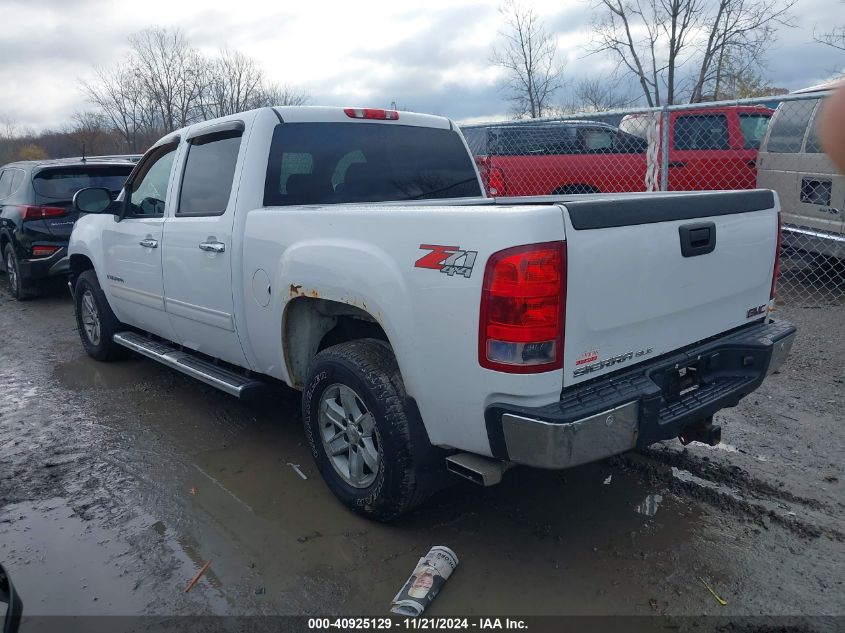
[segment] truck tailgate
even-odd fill
[[[777,243],[777,202],[771,191],[743,191],[574,201],[563,203],[567,250],[567,284],[563,386],[576,384],[653,358],[763,318],[767,314]]]

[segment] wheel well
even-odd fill
[[[69,266],[70,268],[70,276],[73,283],[85,270],[93,270],[94,268],[93,264],[89,258],[84,255],[75,254],[70,256]]]
[[[552,195],[575,195],[579,194],[602,193],[599,189],[591,185],[585,184],[579,184],[571,184],[559,186],[553,191]]]
[[[366,311],[353,305],[317,298],[299,297],[292,300],[286,308],[282,329],[284,355],[291,385],[299,389],[303,388],[310,362],[317,353],[328,347],[344,342],[366,338],[373,338],[389,342],[386,334],[380,324]]]

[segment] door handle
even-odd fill
[[[668,163],[668,167],[672,168],[673,167],[684,167],[686,162],[682,161],[673,161]]]
[[[221,253],[225,252],[225,244],[221,242],[202,242],[198,245],[201,250],[215,253]]]
[[[154,239],[150,238],[145,238],[139,242],[139,245],[146,248],[158,248],[158,241]]]

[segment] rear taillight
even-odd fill
[[[770,294],[770,300],[774,301],[776,294],[776,285],[779,274],[779,269],[782,244],[782,221],[780,212],[778,212],[777,221],[777,231],[776,248],[773,272]],[[774,308],[774,304],[769,307]]]
[[[487,262],[482,289],[479,331],[479,364],[488,369],[512,373],[536,373],[562,368],[566,293],[566,242],[549,242],[510,248],[493,254]]]
[[[344,111],[348,117],[362,119],[389,120],[399,120],[399,111],[391,110],[368,108],[345,108]]]
[[[502,196],[506,194],[506,186],[503,172],[500,168],[494,167],[489,167],[487,172],[488,180],[488,191],[490,196]]]
[[[42,219],[50,217],[59,217],[67,214],[67,209],[60,207],[41,206],[31,205],[22,205],[17,207],[17,208],[22,220],[31,220]]]
[[[59,251],[61,247],[57,246],[33,246],[31,250],[31,254],[33,258],[48,257]]]

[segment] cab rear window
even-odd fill
[[[106,188],[113,192],[119,192],[133,168],[132,164],[101,167],[60,167],[43,169],[33,176],[33,187],[37,195],[47,198],[58,200],[70,200],[78,190],[90,187]]]
[[[452,130],[374,123],[284,123],[276,127],[272,141],[265,184],[264,206],[272,206],[437,199],[482,196],[473,162],[458,133]]]

